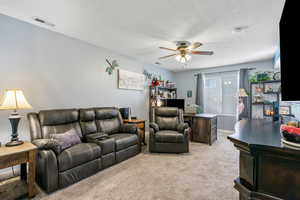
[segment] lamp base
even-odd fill
[[[4,145],[8,147],[21,145],[25,142],[19,140],[17,141],[12,141],[5,144],[7,145]]]
[[[6,144],[7,147],[22,145],[24,142],[20,140],[19,141],[18,134],[18,125],[21,118],[21,116],[17,113],[16,109],[9,117],[9,120],[11,124],[12,130],[11,141]]]

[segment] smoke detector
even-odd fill
[[[31,18],[33,19],[33,20],[39,23],[45,24],[45,25],[53,27],[56,25],[52,23],[41,18],[35,16]]]

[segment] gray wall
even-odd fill
[[[176,72],[175,75],[175,80],[177,87],[178,94],[178,98],[186,99],[185,100],[185,102],[194,104],[195,103],[196,91],[196,78],[193,74],[200,73],[209,73],[220,72],[233,71],[238,70],[242,68],[256,68],[256,70],[254,70],[250,73],[254,73],[257,71],[269,71],[273,69],[273,62],[270,58],[269,60],[247,63],[235,65],[224,66],[213,68],[204,69],[198,70],[193,70],[182,72]],[[236,117],[234,116],[220,116],[222,115],[218,116],[218,129],[229,130],[233,130],[234,125],[236,121]],[[193,94],[192,98],[187,98],[187,91],[191,89]]]
[[[60,34],[2,15],[0,16],[0,96],[3,95],[4,89],[13,88],[19,88],[23,90],[27,99],[33,107],[33,110],[25,110],[20,112],[25,118],[26,113],[43,109],[62,108],[75,108],[95,106],[130,106],[134,115],[144,119],[148,119],[148,90],[141,91],[117,89],[117,72],[110,76],[104,71],[107,65],[104,58],[117,59],[120,65],[120,68],[135,72],[142,73],[144,69],[161,75],[166,79],[173,80],[173,73],[153,66],[142,64],[131,58],[125,57],[105,49],[94,46],[76,39],[70,38]],[[11,111],[0,111],[0,141],[3,143],[9,142],[11,129],[7,118]],[[26,119],[22,119],[19,129],[20,138],[24,140],[29,140],[29,134]]]

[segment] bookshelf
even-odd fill
[[[164,100],[171,99],[177,99],[177,88],[170,87],[156,86],[150,86],[149,89],[150,94],[149,95],[149,120],[151,123],[152,119],[153,108],[158,107],[164,106]]]
[[[281,81],[279,80],[269,80],[271,81],[253,82],[250,85],[250,115],[252,119],[271,119],[275,121],[279,120],[279,102],[280,98],[279,97],[280,93]]]

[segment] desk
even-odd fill
[[[212,143],[217,140],[217,115],[213,114],[208,114],[202,113],[204,114],[184,114],[184,121],[188,123],[189,123],[190,126],[192,130],[191,133],[191,141],[205,143],[210,145],[214,144]]]
[[[36,165],[36,157],[37,147],[31,143],[29,142],[24,142],[24,144],[17,146],[10,147],[6,147],[4,146],[0,147],[0,169],[11,167],[17,165],[21,164],[21,179],[27,182],[28,188],[28,195],[30,198],[35,196],[37,192],[37,191],[34,184],[35,184]],[[27,175],[27,162],[29,166],[28,173]]]
[[[240,168],[240,172],[239,177],[234,180],[235,186],[234,186],[239,192],[240,196],[240,200],[255,200],[278,200],[289,199],[293,200],[300,199],[300,151],[291,149],[281,145],[280,123],[264,120],[240,120],[235,126],[235,134],[228,136],[228,138],[240,152],[239,164]]]

